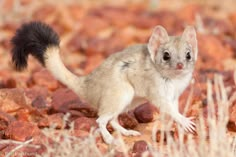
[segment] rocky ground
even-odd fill
[[[81,153],[73,156],[104,156],[140,156],[144,152],[149,156],[154,156],[151,147],[157,147],[166,140],[166,132],[178,142],[179,134],[177,126],[173,125],[171,129],[162,133],[160,118],[158,111],[150,103],[142,104],[133,110],[120,115],[119,120],[123,127],[140,131],[142,135],[138,137],[121,137],[124,147],[117,148],[106,145],[96,130],[97,111],[84,102],[80,98],[58,81],[30,56],[28,70],[21,72],[16,72],[11,63],[11,47],[10,40],[16,30],[22,23],[34,20],[38,20],[48,23],[57,31],[61,38],[61,52],[63,61],[69,69],[78,75],[83,75],[87,74],[97,67],[106,57],[130,45],[137,43],[146,43],[154,26],[163,25],[171,35],[180,34],[186,25],[195,25],[198,33],[199,51],[199,56],[194,75],[194,80],[181,97],[180,102],[180,111],[184,112],[187,103],[186,115],[196,117],[195,122],[199,128],[201,114],[206,122],[209,114],[209,105],[213,104],[217,116],[221,100],[225,100],[223,108],[228,109],[227,125],[220,126],[226,129],[226,134],[235,139],[236,125],[236,75],[235,71],[236,67],[236,12],[224,9],[219,6],[211,6],[202,4],[183,4],[176,8],[167,9],[166,4],[157,4],[151,1],[147,3],[141,2],[122,5],[114,5],[78,3],[71,1],[67,3],[59,1],[56,5],[49,1],[37,1],[23,0],[17,2],[13,1],[0,1],[1,8],[0,21],[0,141],[0,156],[31,156],[44,155],[63,156],[69,150]],[[157,128],[156,141],[151,141],[151,131],[154,124]],[[109,131],[118,138],[121,136],[108,125]],[[198,142],[200,133],[190,136]],[[209,94],[209,85],[213,85],[213,93]],[[204,129],[208,130],[210,126],[206,125]],[[91,148],[82,148],[91,144]],[[155,125],[153,119],[157,119]],[[187,140],[187,132],[184,139]],[[171,156],[167,152],[166,156]],[[211,137],[211,131],[208,136]]]

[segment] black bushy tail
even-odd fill
[[[59,38],[57,34],[52,28],[45,24],[40,22],[32,22],[24,24],[16,31],[16,33],[14,37],[13,37],[11,41],[13,45],[12,52],[12,60],[17,70],[22,70],[27,67],[27,63],[28,55],[30,54],[34,56],[41,64],[45,66],[45,58],[44,54],[46,50],[49,46],[59,46],[59,42],[60,44]]]

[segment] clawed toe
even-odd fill
[[[195,127],[196,127],[195,123],[190,120],[194,119],[194,117],[190,117],[190,118],[183,117],[181,123],[182,126],[186,132],[194,133],[195,131]]]

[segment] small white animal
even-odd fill
[[[188,118],[180,114],[178,108],[178,99],[181,94],[188,85],[191,79],[198,53],[196,34],[195,29],[189,26],[184,30],[182,36],[169,36],[164,28],[160,26],[156,26],[147,44],[134,45],[114,54],[109,57],[97,68],[92,72],[86,76],[78,77],[69,71],[62,62],[60,57],[59,38],[57,34],[46,24],[39,22],[31,22],[23,25],[17,31],[12,40],[13,47],[12,52],[12,60],[17,70],[21,70],[27,67],[27,59],[29,54],[33,55],[39,62],[43,65],[60,81],[66,85],[90,104],[98,109],[98,117],[97,122],[103,138],[105,142],[109,144],[113,142],[113,137],[106,128],[108,121],[114,129],[120,132],[124,135],[131,135],[135,136],[141,134],[133,130],[127,130],[120,125],[117,120],[118,115],[122,112],[129,106],[135,106],[142,103],[143,101],[147,101],[161,108],[162,111],[168,114],[187,131],[193,132],[195,128],[195,124]]]

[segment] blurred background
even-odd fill
[[[82,74],[88,73],[98,65],[106,57],[112,53],[120,50],[129,45],[137,43],[146,43],[154,26],[161,25],[165,27],[170,35],[180,34],[186,25],[194,25],[198,31],[199,41],[199,47],[200,55],[205,57],[200,59],[198,67],[200,70],[203,64],[207,63],[204,67],[220,69],[225,68],[231,69],[234,67],[226,67],[222,59],[226,59],[235,57],[236,43],[235,39],[236,17],[236,13],[235,8],[236,4],[235,0],[227,0],[223,1],[213,0],[124,0],[60,0],[56,1],[50,0],[42,0],[38,1],[30,0],[0,0],[0,48],[1,58],[5,56],[9,51],[11,47],[9,40],[12,36],[17,28],[23,23],[35,20],[43,21],[53,27],[61,37],[61,41],[62,55],[67,55],[63,58],[68,66]],[[10,60],[6,59],[1,66],[5,68],[10,66],[6,63]],[[79,67],[82,71],[78,70]]]

